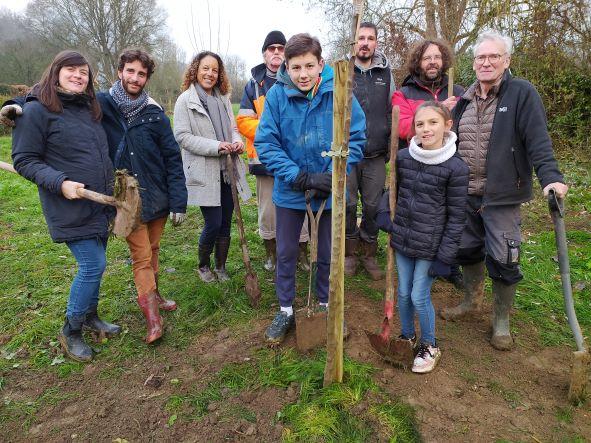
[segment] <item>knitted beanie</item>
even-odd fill
[[[285,46],[286,42],[286,39],[284,35],[281,31],[274,30],[269,33],[266,37],[264,43],[262,47],[262,52],[265,52],[268,47],[272,45],[277,44]]]

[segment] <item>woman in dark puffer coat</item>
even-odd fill
[[[412,368],[413,372],[422,373],[430,372],[435,366],[441,355],[435,339],[435,314],[430,295],[430,289],[435,276],[445,277],[449,275],[456,255],[465,221],[465,209],[468,181],[468,167],[456,153],[456,135],[449,131],[452,123],[449,111],[439,103],[428,101],[419,106],[414,117],[414,128],[416,135],[411,141],[409,148],[400,151],[397,157],[398,197],[394,223],[391,223],[387,192],[383,195],[378,212],[377,221],[379,228],[392,233],[392,246],[396,252],[396,261],[398,276],[398,304],[402,330],[400,338],[415,341],[414,312],[418,315],[421,332],[420,346]]]
[[[78,361],[91,361],[93,351],[84,341],[81,331],[83,326],[112,335],[120,333],[120,327],[104,322],[98,318],[97,311],[100,284],[106,265],[105,255],[109,221],[112,216],[112,208],[78,197],[77,188],[84,188],[104,194],[112,194],[113,167],[110,161],[106,136],[100,122],[101,112],[94,93],[92,72],[86,59],[79,53],[72,51],[62,51],[55,58],[35,87],[13,132],[12,156],[15,168],[19,174],[37,184],[43,212],[53,241],[66,243],[78,263],[78,272],[72,283],[67,306],[66,319],[59,338],[66,355]]]

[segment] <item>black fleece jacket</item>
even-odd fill
[[[482,204],[492,206],[518,204],[531,200],[532,196],[532,169],[534,169],[542,187],[554,182],[565,183],[554,156],[551,140],[547,128],[546,114],[541,98],[533,85],[525,80],[513,77],[508,69],[504,74],[499,91],[497,107],[492,127],[487,155],[486,168],[487,179]],[[469,101],[462,96],[453,111],[454,130],[460,139],[458,131],[460,121]]]

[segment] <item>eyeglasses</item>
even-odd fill
[[[501,54],[479,55],[473,58],[476,65],[483,65],[487,59],[491,64],[495,64],[499,62],[501,59],[506,53]]]
[[[442,56],[440,55],[436,55],[432,56],[425,56],[420,59],[424,62],[440,61],[442,60]]]
[[[280,52],[278,53],[283,53],[284,51],[284,46],[280,45],[270,45],[272,46],[268,46],[266,49],[268,52],[273,53],[276,51]]]

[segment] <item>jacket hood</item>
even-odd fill
[[[306,97],[306,93],[299,90],[292,81],[286,70],[286,64],[283,62],[277,74],[277,83],[280,83],[284,88],[288,96],[297,96]],[[333,71],[332,67],[325,63],[323,70],[320,74],[322,81],[318,90],[317,94],[321,94],[325,92],[333,90]]]
[[[257,83],[261,83],[264,79],[266,75],[267,69],[266,64],[264,63],[260,63],[262,64],[257,65],[251,69],[251,73],[252,77]]]
[[[368,71],[374,68],[389,68],[389,63],[387,59],[383,53],[377,50],[374,53],[370,66],[367,69],[363,68],[356,64],[355,67],[363,72]]]

